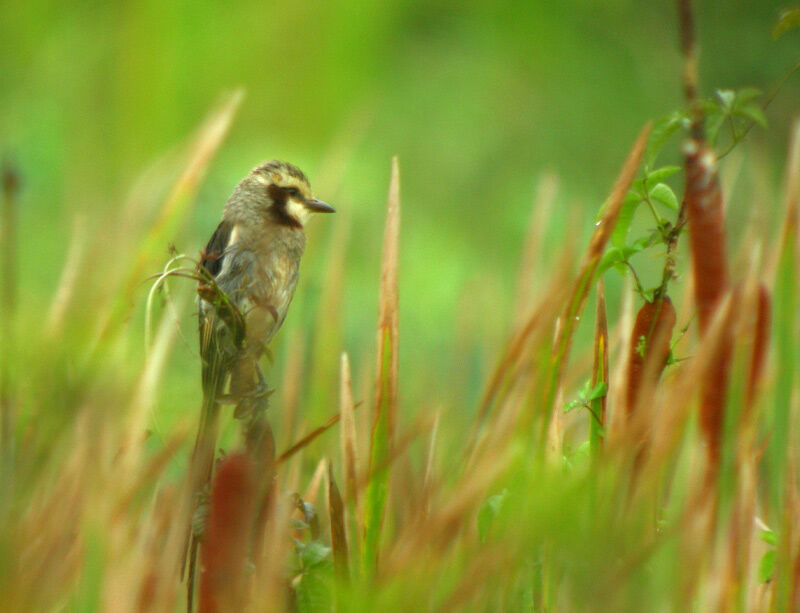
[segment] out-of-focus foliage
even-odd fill
[[[391,155],[398,154],[405,179],[401,263],[402,370],[425,360],[427,367],[413,381],[403,380],[403,395],[412,401],[442,380],[465,382],[464,395],[439,402],[475,402],[488,355],[508,333],[519,259],[537,186],[545,170],[557,174],[559,184],[542,253],[585,240],[593,216],[634,133],[647,120],[681,107],[680,68],[673,3],[569,1],[554,3],[414,2],[407,0],[373,3],[349,2],[47,2],[0,2],[0,150],[17,161],[22,173],[20,291],[42,305],[56,284],[74,215],[84,215],[89,233],[120,222],[120,210],[148,210],[163,196],[177,143],[183,143],[210,106],[224,93],[242,85],[248,94],[230,134],[202,185],[190,229],[173,239],[178,250],[193,255],[204,245],[234,184],[258,161],[271,157],[286,158],[306,169],[318,194],[338,207],[336,220],[314,220],[297,301],[272,351],[278,356],[271,380],[278,381],[294,345],[303,365],[329,377],[337,371],[338,352],[346,348],[358,364],[375,341],[361,322],[375,317],[382,211]],[[792,33],[772,41],[779,2],[698,2],[697,14],[703,82],[723,91],[755,87],[768,94],[797,59]],[[787,126],[799,87],[791,80],[768,109],[769,131],[753,130],[747,144],[766,172],[777,173],[783,162]],[[730,199],[734,236],[747,218],[740,203],[749,202],[764,185],[743,172]],[[177,358],[169,388],[177,398],[194,382],[196,360],[191,339]],[[308,332],[323,315],[339,324],[322,338],[310,338]],[[341,273],[341,291],[335,299],[322,294],[324,276]],[[665,164],[676,163],[674,141],[662,157]],[[617,280],[609,288],[610,308],[616,308]],[[553,262],[544,260],[533,274],[541,276]],[[365,373],[354,372],[356,387],[366,384]],[[186,336],[194,337],[192,320],[186,321]]]

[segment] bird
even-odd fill
[[[198,310],[203,399],[199,426],[190,468],[194,516],[186,551],[189,561],[189,611],[191,606],[197,551],[202,534],[202,519],[196,517],[213,475],[218,418],[221,404],[236,404],[234,416],[244,421],[246,436],[248,427],[263,418],[264,401],[269,394],[258,364],[268,345],[284,322],[297,285],[300,263],[306,244],[305,225],[313,213],[333,213],[336,209],[314,197],[307,177],[299,168],[286,162],[271,160],[260,164],[238,183],[224,206],[221,220],[201,255],[198,267]]]

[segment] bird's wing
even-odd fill
[[[215,397],[223,383],[225,374],[222,362],[222,353],[219,346],[219,328],[222,322],[218,320],[217,304],[210,303],[205,299],[202,289],[203,284],[201,281],[199,308],[199,345],[202,362],[202,378],[204,395]],[[200,265],[215,281],[223,267],[227,249],[231,239],[234,224],[224,220],[218,225],[201,256]]]
[[[230,366],[221,342],[220,334],[224,335],[226,326],[218,311],[222,298],[217,287],[212,288],[221,272],[233,231],[233,224],[224,220],[218,225],[201,256],[199,273],[209,281],[201,281],[198,288],[199,334],[199,345],[202,367],[203,402],[199,427],[191,462],[190,475],[194,525],[198,509],[203,506],[204,491],[210,482],[214,463],[219,408],[218,401]],[[192,610],[198,542],[198,533],[202,532],[202,527],[192,525],[188,528],[187,542],[182,570],[188,565],[188,593],[189,611]]]
[[[214,277],[220,272],[223,262],[226,248],[228,247],[233,229],[233,224],[228,221],[222,221],[218,226],[212,235],[201,257],[201,265]]]

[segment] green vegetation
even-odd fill
[[[800,128],[794,121],[797,14],[741,2],[696,6],[699,57],[687,22],[679,26],[673,4],[571,1],[554,6],[390,2],[370,9],[354,3],[110,3],[54,7],[43,2],[1,4],[0,22],[7,48],[0,57],[0,146],[7,155],[3,167],[0,590],[8,611],[182,610],[186,604],[180,568],[189,516],[187,458],[200,408],[200,378],[195,335],[193,262],[237,177],[262,159],[280,156],[308,169],[315,192],[339,210],[329,227],[312,225],[301,284],[264,370],[274,393],[267,413],[278,443],[274,495],[263,510],[253,503],[269,470],[244,455],[239,424],[226,413],[204,557],[198,600],[208,610],[359,611],[642,611],[661,610],[784,611],[800,606],[800,491],[798,487]]]

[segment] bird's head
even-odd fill
[[[328,204],[313,197],[308,179],[300,169],[288,163],[276,160],[272,160],[255,167],[239,185],[232,199],[240,206],[242,200],[258,203],[259,213],[267,215],[276,223],[292,227],[302,228],[313,212],[332,213],[336,210]]]

